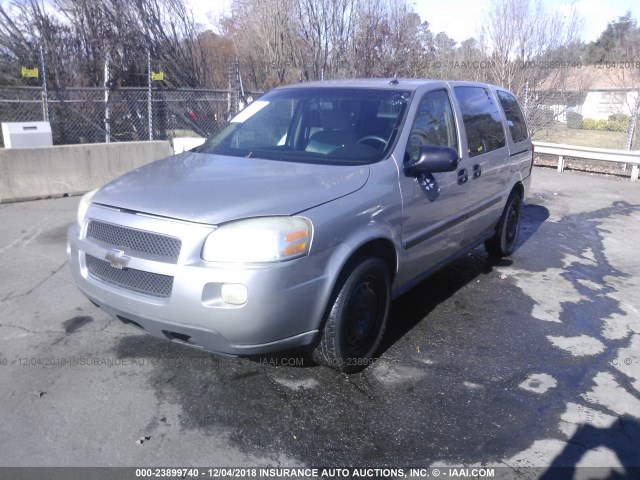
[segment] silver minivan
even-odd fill
[[[510,91],[489,84],[409,79],[318,81],[274,89],[249,105],[216,134],[194,150],[143,166],[82,197],[77,222],[68,231],[70,266],[77,286],[92,302],[124,322],[154,336],[220,354],[247,356],[300,347],[308,349],[315,361],[348,373],[360,370],[373,361],[388,322],[391,300],[458,256],[483,243],[492,256],[509,256],[517,245],[522,204],[530,182],[533,159],[531,139],[518,101]]]

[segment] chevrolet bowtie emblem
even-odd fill
[[[105,254],[105,260],[110,263],[111,266],[118,269],[124,269],[128,264],[131,258],[124,255],[124,251],[115,249]]]

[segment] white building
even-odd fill
[[[640,71],[634,68],[606,68],[606,66],[584,66],[580,68],[572,68],[563,73],[554,72],[553,79],[541,82],[536,89],[536,97],[538,104],[552,109],[556,115],[556,119],[561,122],[566,122],[566,112],[573,111],[580,113],[583,117],[597,120],[608,119],[610,115],[621,114],[632,116],[637,107],[640,87]],[[614,66],[625,67],[623,62]]]

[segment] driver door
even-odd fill
[[[450,172],[423,174],[416,176],[408,176],[401,170],[399,180],[403,206],[402,238],[405,256],[399,284],[417,278],[452,256],[460,247],[464,230],[464,215],[459,215],[465,204],[466,183],[459,184],[457,170]],[[458,131],[450,94],[448,88],[442,87],[425,93],[421,98],[411,124],[411,128],[404,155],[404,163],[417,158],[420,148],[424,146],[445,146],[460,152]]]

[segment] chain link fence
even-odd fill
[[[79,88],[49,89],[46,96],[43,88],[33,87],[0,87],[0,122],[50,121],[54,145],[150,140],[166,140],[178,136],[209,136],[223,123],[250,99],[257,95],[245,92],[245,97],[239,91],[198,89],[172,89],[120,88],[113,91],[106,88]],[[0,137],[0,146],[5,145]]]
[[[0,122],[50,121],[54,145],[110,142],[154,140],[170,140],[177,136],[209,136],[248,102],[261,94],[243,91],[241,81],[231,82],[228,90],[145,87],[92,88],[65,88],[26,86],[0,87]],[[627,115],[594,124],[574,110],[553,108],[543,103],[526,102],[525,111],[534,140],[548,142],[616,149],[640,149],[640,130],[637,118]],[[0,134],[0,147],[4,145]]]
[[[41,88],[37,87],[11,87],[7,88],[0,88],[0,121],[5,122],[19,122],[42,121],[46,118],[45,103]]]
[[[607,104],[598,119],[583,115],[584,111],[579,108],[565,108],[561,105],[542,104],[530,109],[527,113],[528,122],[534,141],[604,149],[623,150],[640,150],[640,127],[638,120],[640,105],[640,95],[632,96],[630,104],[624,113],[613,113]],[[627,178],[631,167],[625,164],[571,157],[564,157],[565,170],[570,170],[611,175]],[[535,165],[556,168],[558,164],[558,155],[543,154],[536,152]]]
[[[623,150],[640,149],[640,131],[638,123],[638,112],[632,113],[609,113],[597,119],[584,115],[578,110],[551,108],[547,105],[542,104],[527,109],[526,114],[528,125],[531,131],[534,141]],[[633,112],[633,107],[626,111]]]

